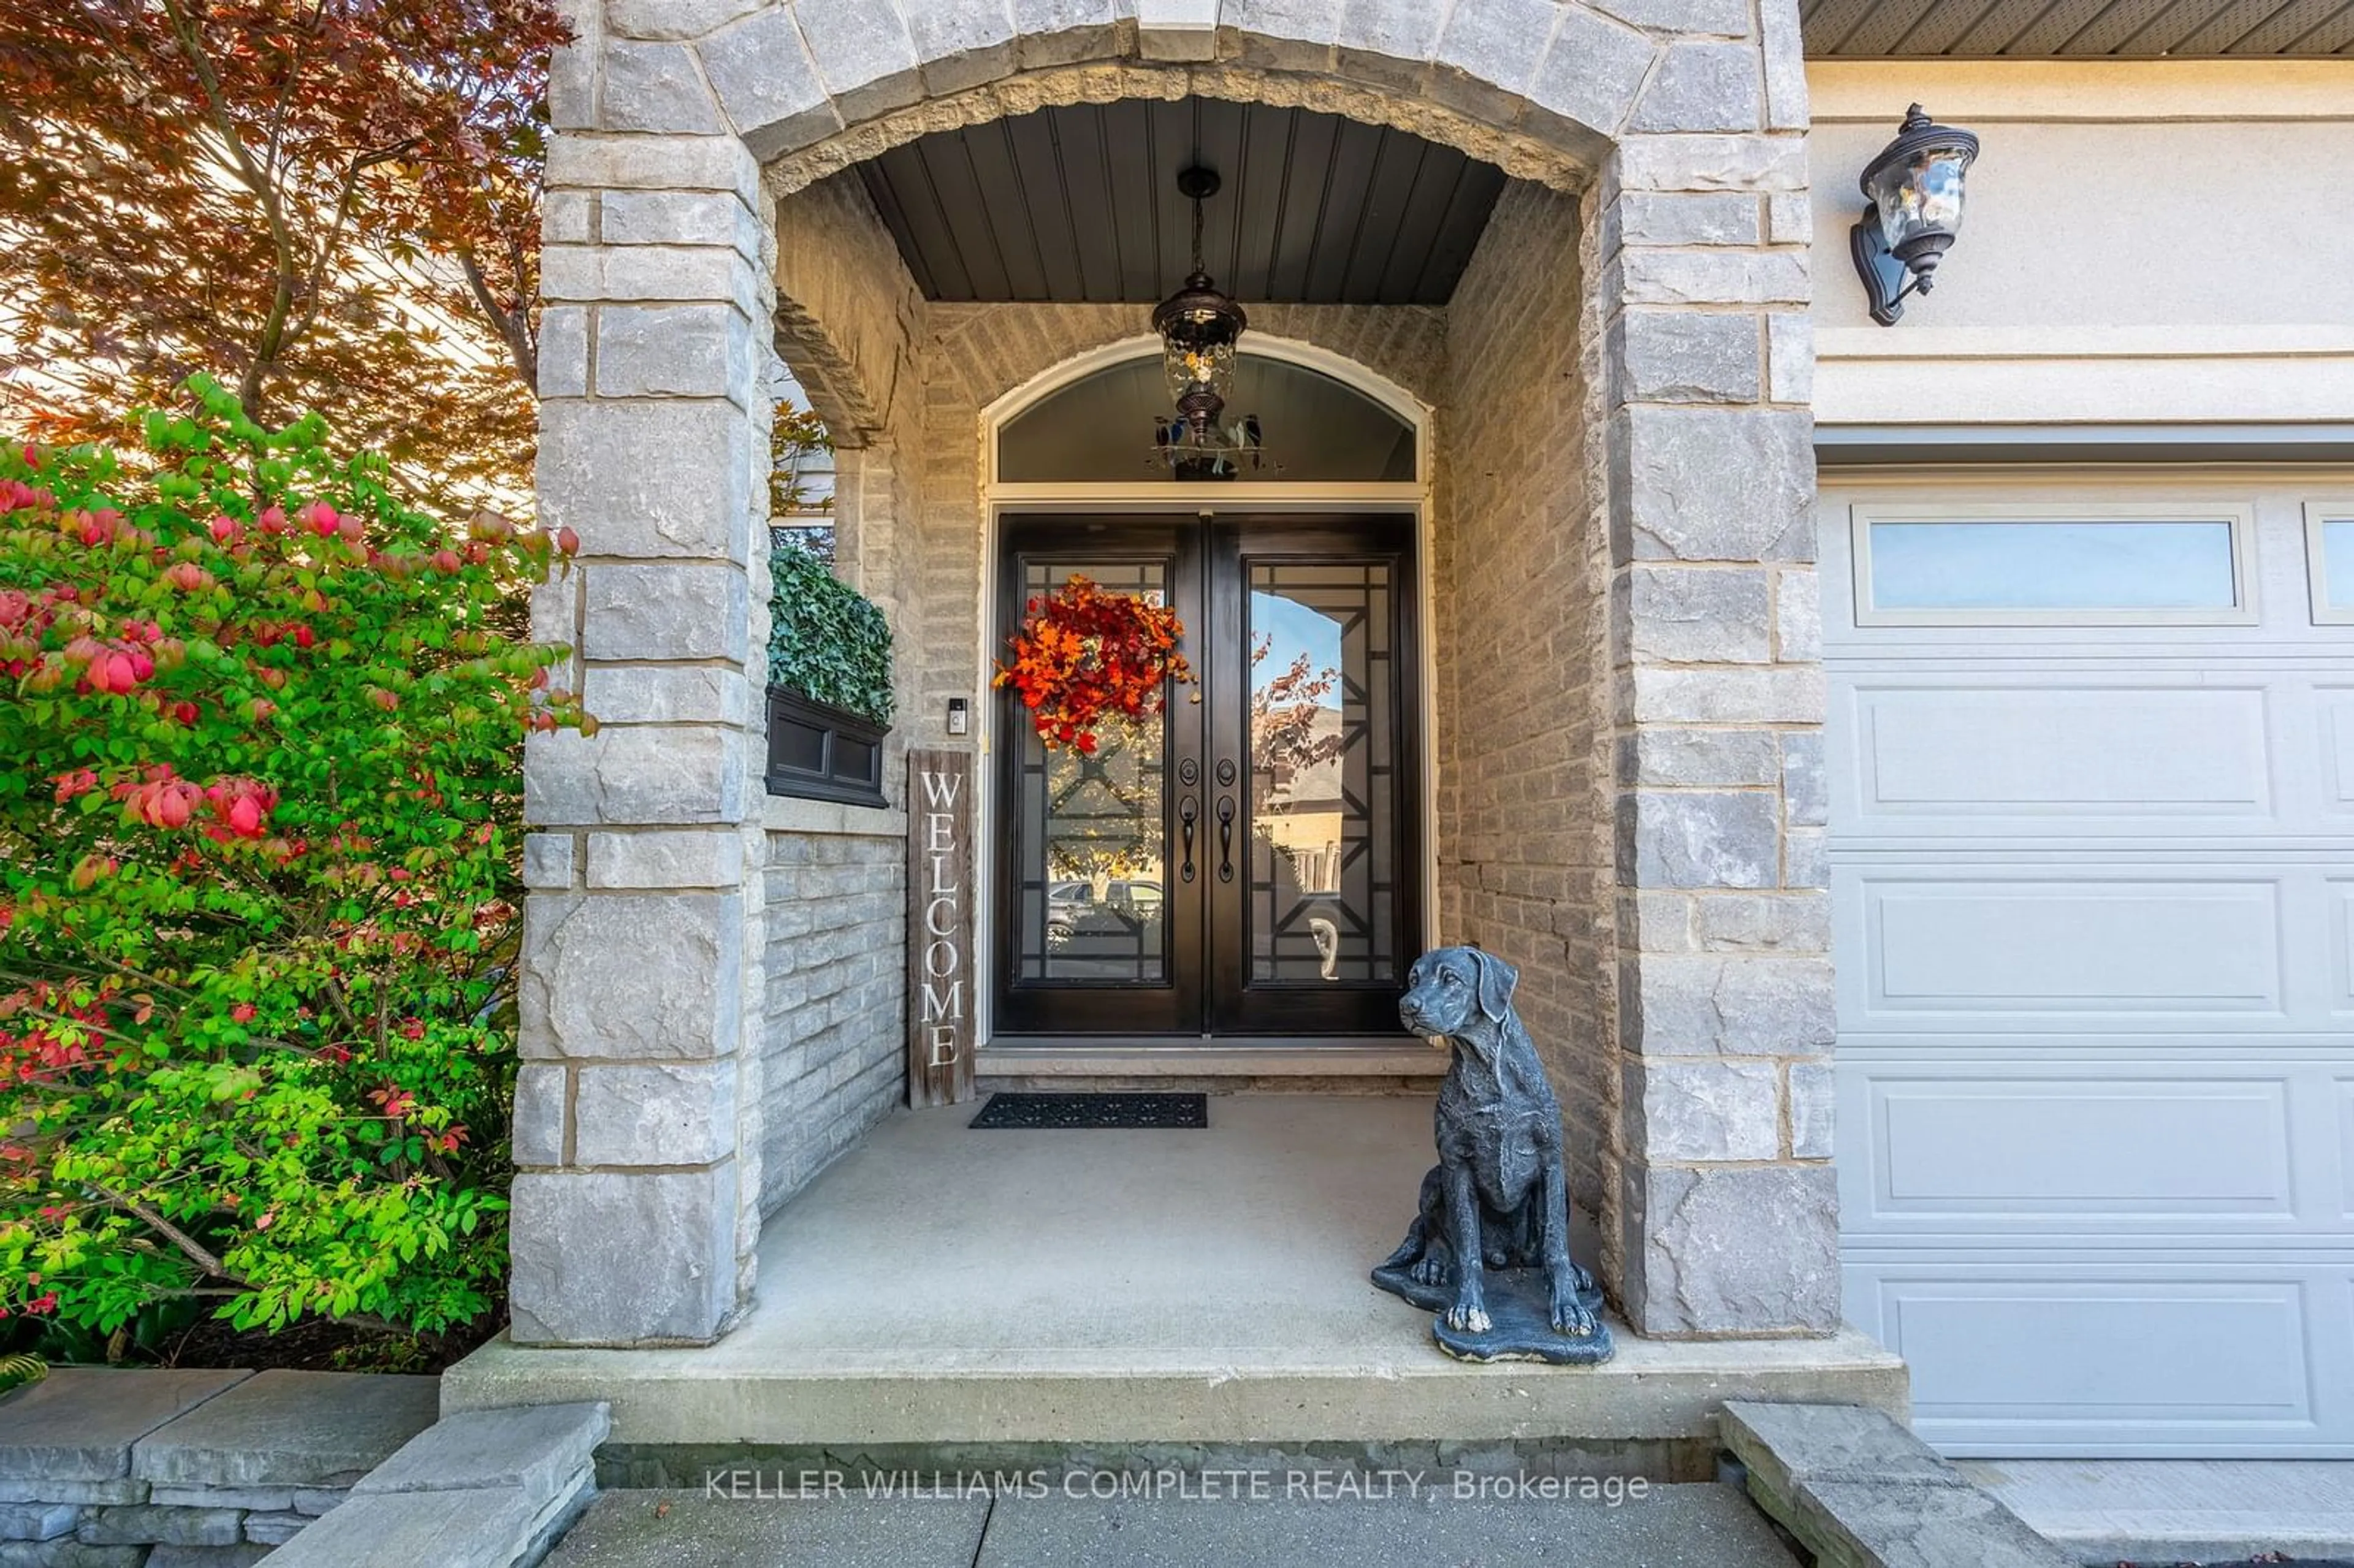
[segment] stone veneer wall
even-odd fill
[[[1448,308],[1446,391],[1438,413],[1440,900],[1447,939],[1475,942],[1520,967],[1519,1008],[1555,1078],[1569,1125],[1568,1166],[1575,1202],[1614,1229],[1617,1201],[1609,1153],[1617,1120],[1608,695],[1607,537],[1588,440],[1587,405],[1595,390],[1582,321],[1587,297],[1580,270],[1581,209],[1575,198],[1523,181],[1509,185]]]
[[[1835,1033],[1829,911],[1821,857],[1821,726],[1826,698],[1820,658],[1813,506],[1804,91],[1787,7],[1768,2],[1763,87],[1744,70],[1723,72],[1679,105],[1691,131],[1763,128],[1764,134],[1689,134],[1635,139],[1606,169],[1595,238],[1610,526],[1619,1067],[1625,1080],[1617,1131],[1619,1224],[1604,1241],[1632,1321],[1646,1332],[1691,1336],[1831,1332],[1840,1322],[1829,1061]]]
[[[844,571],[908,633],[906,739],[936,740],[947,696],[974,696],[981,538],[974,418],[982,401],[1074,351],[1137,330],[1127,310],[921,307],[894,274],[843,172],[913,135],[1066,102],[1194,94],[1316,108],[1423,134],[1584,202],[1585,486],[1601,483],[1612,572],[1609,697],[1615,758],[1618,1217],[1604,1267],[1638,1331],[1688,1336],[1825,1332],[1837,1326],[1836,1206],[1824,1110],[1832,994],[1819,889],[1819,734],[1825,693],[1812,629],[1805,80],[1794,0],[564,0],[577,39],[554,56],[542,284],[540,517],[581,534],[579,570],[533,604],[537,634],[572,646],[600,734],[533,736],[525,756],[526,880],[511,1300],[521,1342],[702,1342],[726,1331],[750,1296],[768,1150],[768,858],[778,850],[758,789],[758,660],[767,629],[763,474],[774,344],[850,433],[842,481],[859,518]],[[1418,389],[1437,385],[1435,355],[1417,379],[1384,357],[1445,336],[1437,314],[1320,315],[1356,342],[1270,310],[1263,330],[1327,342]],[[1500,938],[1532,927],[1540,896],[1488,884],[1492,859],[1462,856]],[[1590,648],[1583,598],[1553,641]],[[1515,263],[1565,271],[1561,253]]]

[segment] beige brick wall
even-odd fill
[[[759,1200],[762,1213],[771,1213],[904,1098],[906,892],[905,819],[896,813],[843,812],[843,821],[771,833],[765,883],[768,947],[762,1079],[766,1140]],[[791,817],[803,802],[783,802],[777,814]],[[816,818],[843,809],[822,808],[801,814]]]
[[[761,1012],[761,1213],[772,1213],[904,1098],[906,831],[903,812],[771,800],[763,889],[766,942]],[[884,608],[896,635],[895,683],[902,715],[912,715],[920,610],[909,605],[899,569],[902,535],[917,516],[903,479],[902,442],[917,422],[924,303],[854,173],[812,185],[776,203],[777,346],[835,440],[838,571]],[[909,726],[903,720],[895,730],[885,766],[886,791],[900,794]]]
[[[943,744],[946,699],[961,695],[979,705],[986,698],[986,673],[979,667],[984,533],[981,410],[999,397],[1077,355],[1144,334],[1147,311],[1133,305],[934,304],[926,347],[919,536],[900,569],[910,587],[907,643],[920,670],[916,679],[915,745]],[[1426,307],[1252,306],[1252,333],[1311,344],[1354,359],[1427,401],[1435,400],[1444,346],[1444,313]],[[1138,431],[1140,452],[1150,432]]]
[[[1580,208],[1575,198],[1522,181],[1509,185],[1447,312],[1446,386],[1438,419],[1437,549],[1440,906],[1446,938],[1476,943],[1520,966],[1520,1010],[1555,1077],[1572,1131],[1568,1154],[1574,1197],[1589,1212],[1606,1205],[1605,1159],[1616,1117],[1608,690],[1607,542],[1594,509],[1587,441],[1589,380],[1580,327]]]

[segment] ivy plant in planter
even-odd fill
[[[882,610],[833,577],[824,561],[795,545],[780,545],[771,553],[772,633],[769,650],[769,742],[767,783],[771,793],[875,806],[885,804],[882,786],[883,743],[892,718],[891,635]]]

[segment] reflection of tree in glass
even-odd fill
[[[1320,900],[1338,885],[1341,853],[1339,760],[1350,744],[1339,703],[1330,701],[1342,676],[1337,667],[1316,668],[1309,652],[1301,651],[1279,674],[1257,673],[1270,656],[1272,638],[1263,634],[1253,640],[1251,722],[1256,802],[1252,816],[1253,863],[1274,881],[1268,929],[1254,939],[1262,948],[1262,973],[1291,980],[1336,980],[1341,938],[1333,914]],[[1276,958],[1277,930],[1294,924],[1313,939],[1315,957],[1302,972],[1298,957]]]
[[[1251,714],[1255,768],[1272,776],[1272,787],[1280,788],[1290,778],[1339,756],[1347,744],[1337,725],[1319,735],[1318,713],[1330,711],[1322,701],[1339,683],[1341,672],[1330,665],[1311,673],[1312,662],[1307,651],[1298,654],[1285,672],[1270,678],[1257,675],[1257,668],[1271,655],[1272,635],[1261,634],[1254,640],[1251,655],[1254,671]]]

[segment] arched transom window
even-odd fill
[[[1256,418],[1260,450],[1258,464],[1217,476],[1175,471],[1156,450],[1155,425],[1172,418],[1171,395],[1157,355],[1130,358],[1079,376],[1008,419],[999,428],[996,478],[1006,484],[1067,483],[1107,484],[1215,482],[1220,477],[1261,483],[1412,483],[1419,479],[1417,429],[1391,408],[1336,377],[1298,363],[1246,351],[1238,361],[1225,418],[1231,425]]]

